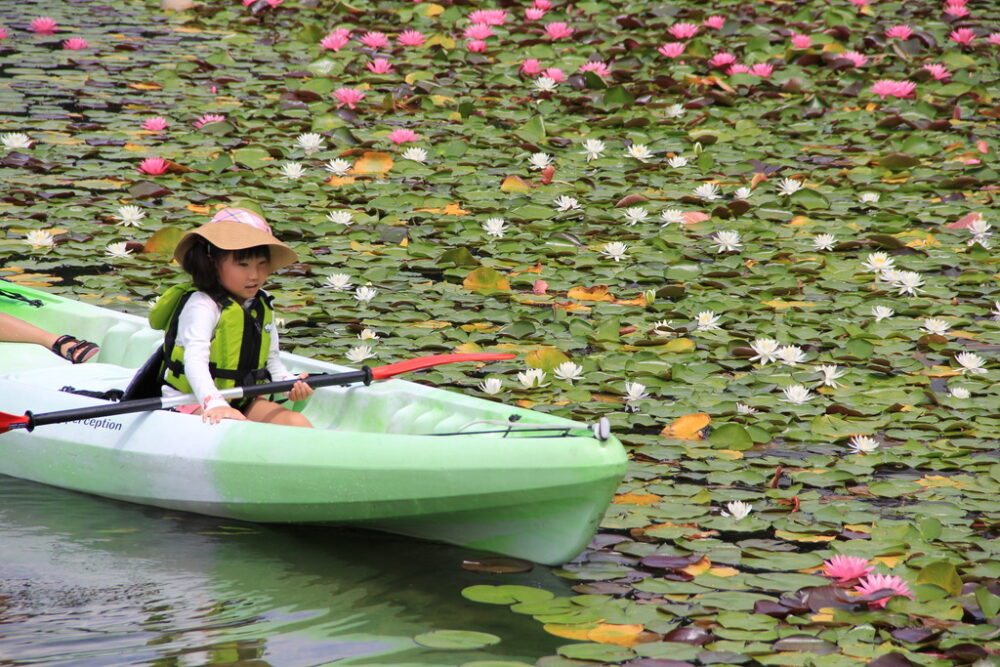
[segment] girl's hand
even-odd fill
[[[296,382],[288,393],[287,395],[290,401],[296,402],[304,400],[311,396],[314,392],[313,387],[303,382]],[[303,373],[298,376],[303,379],[308,378],[308,373]]]
[[[246,420],[246,417],[241,412],[230,406],[219,406],[205,411],[202,415],[203,422],[208,422],[212,424],[218,424],[222,419]]]

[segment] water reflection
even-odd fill
[[[530,663],[566,641],[544,634],[536,622],[499,607],[466,602],[458,593],[463,587],[478,583],[518,583],[567,592],[566,584],[543,567],[518,575],[490,575],[462,570],[461,560],[482,554],[444,545],[422,543],[389,535],[344,530],[258,526],[119,503],[0,476],[0,665],[48,664],[93,667],[128,664],[302,667],[329,663],[383,665],[421,664],[458,665],[471,660],[523,660]],[[421,648],[410,637],[435,629],[461,629],[495,633],[504,641],[487,649],[454,653]]]

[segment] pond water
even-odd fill
[[[400,665],[457,665],[479,661],[534,661],[536,657],[553,653],[565,640],[545,634],[533,618],[512,613],[507,608],[465,601],[459,591],[472,584],[523,584],[566,593],[569,586],[541,565],[526,573],[496,575],[462,569],[463,560],[487,556],[480,552],[365,531],[247,524],[110,501],[0,475],[0,665],[44,664],[95,667],[106,665],[224,665],[296,667],[331,664]],[[412,640],[417,634],[444,629],[489,632],[503,640],[486,649],[457,651],[423,648]]]

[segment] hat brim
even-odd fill
[[[219,248],[226,250],[238,250],[261,246],[268,246],[270,250],[270,258],[271,270],[277,270],[294,263],[299,259],[293,250],[270,234],[240,222],[226,221],[208,222],[197,229],[187,232],[181,239],[174,250],[174,258],[181,264],[185,254],[196,241],[196,237],[200,236]]]

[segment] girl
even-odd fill
[[[166,331],[163,345],[164,365],[161,372],[162,394],[167,397],[194,391],[200,402],[192,411],[214,425],[223,419],[246,420],[277,424],[310,427],[310,422],[302,415],[261,397],[240,400],[232,406],[218,393],[218,389],[294,378],[278,357],[278,337],[274,322],[270,296],[261,289],[270,272],[295,262],[297,258],[293,251],[275,238],[265,220],[248,209],[226,208],[219,211],[210,222],[184,235],[176,247],[174,257],[191,277],[191,283],[174,286],[164,293],[150,312],[151,326]],[[293,401],[302,401],[314,392],[305,382],[297,382],[287,396]]]

